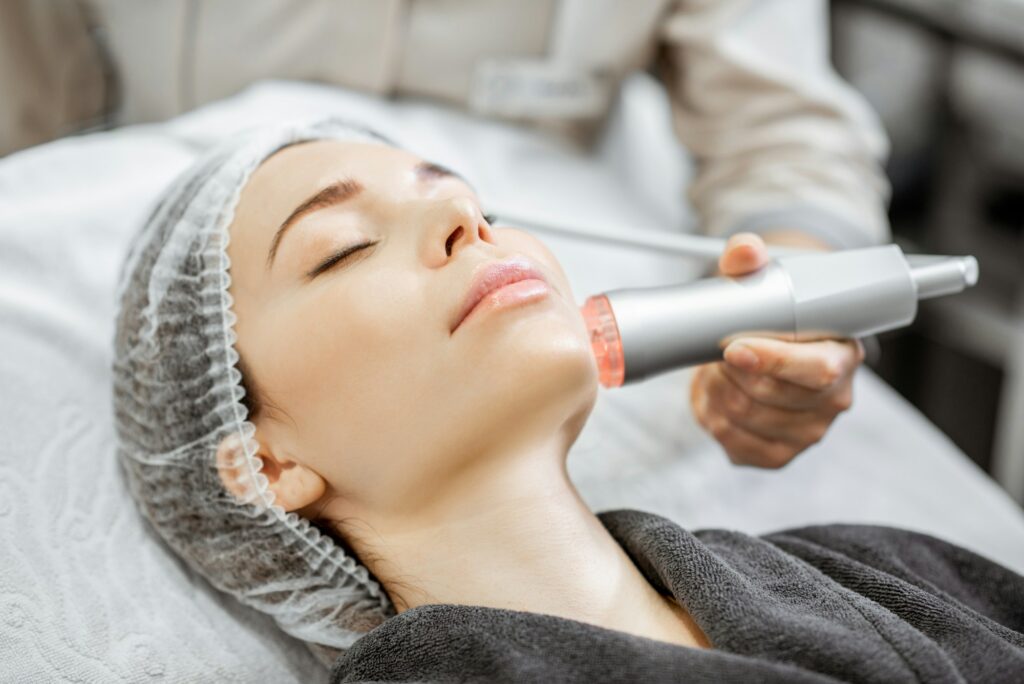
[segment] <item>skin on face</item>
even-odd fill
[[[597,370],[582,317],[557,260],[538,240],[521,231],[488,226],[472,188],[407,152],[381,144],[327,141],[290,146],[269,158],[254,173],[239,197],[228,246],[238,341],[247,383],[263,406],[253,418],[261,461],[277,504],[333,527],[380,582],[399,612],[429,603],[459,603],[556,615],[685,646],[710,646],[700,626],[673,600],[658,593],[594,515],[569,480],[565,460],[597,397]],[[452,331],[476,268],[513,257],[526,258],[552,288],[539,300],[478,310]],[[738,273],[757,269],[766,257],[759,239],[753,247],[733,244],[723,259],[723,270]],[[719,395],[713,382],[695,382],[694,397],[709,397],[698,416],[716,416]],[[827,360],[823,351],[784,368],[812,372]],[[236,471],[220,460],[224,486],[239,494]],[[814,414],[812,427],[832,419]],[[349,256],[328,267],[324,265],[343,252]]]
[[[286,147],[262,163],[244,188],[231,226],[229,250],[238,350],[245,364],[247,381],[262,399],[263,408],[254,420],[261,459],[278,501],[284,508],[312,515],[330,498],[335,514],[393,520],[412,519],[504,453],[514,453],[513,442],[532,434],[561,433],[567,446],[574,441],[596,399],[597,373],[583,321],[566,277],[554,256],[536,239],[520,230],[492,228],[484,219],[475,193],[463,180],[437,171],[409,152],[378,143],[319,141]],[[477,311],[452,333],[475,267],[512,257],[526,257],[545,277],[552,291],[542,300]],[[311,197],[334,184],[347,199],[308,205],[278,238],[273,260],[268,257],[282,223]],[[364,243],[372,243],[316,275],[311,275],[330,256]]]

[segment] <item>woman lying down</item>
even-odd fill
[[[134,244],[124,270],[116,338],[115,398],[120,457],[138,505],[170,547],[219,589],[264,612],[332,667],[332,681],[958,681],[997,682],[1024,678],[1024,578],[982,557],[929,536],[888,528],[852,525],[810,527],[757,537],[721,530],[690,532],[662,517],[633,509],[592,513],[567,477],[566,456],[596,401],[597,371],[581,316],[558,261],[534,238],[517,230],[492,228],[465,182],[360,128],[329,121],[262,131],[216,150],[174,184]],[[503,277],[517,282],[482,298]]]

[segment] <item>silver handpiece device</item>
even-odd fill
[[[960,292],[978,282],[978,264],[974,257],[905,255],[897,244],[838,252],[800,254],[778,258],[751,275],[740,277],[714,277],[674,286],[616,290],[589,298],[582,309],[589,331],[603,386],[613,387],[674,369],[720,359],[728,341],[742,335],[758,335],[793,341],[846,337],[860,337],[909,325],[916,317],[918,300]]]

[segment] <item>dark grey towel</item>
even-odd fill
[[[547,682],[827,682],[1024,682],[1024,577],[966,550],[929,536],[886,527],[835,525],[802,528],[758,537],[716,529],[691,533],[663,517],[630,509],[600,513],[598,517],[657,590],[674,595],[711,640],[713,650],[686,648],[562,618],[520,611],[442,604],[421,606],[391,618],[358,641],[332,668],[332,682],[451,682],[474,681]]]

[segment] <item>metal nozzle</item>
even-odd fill
[[[926,299],[960,292],[976,284],[979,276],[979,268],[977,260],[973,256],[953,257],[922,255],[907,255],[906,257],[917,292],[918,300]]]

